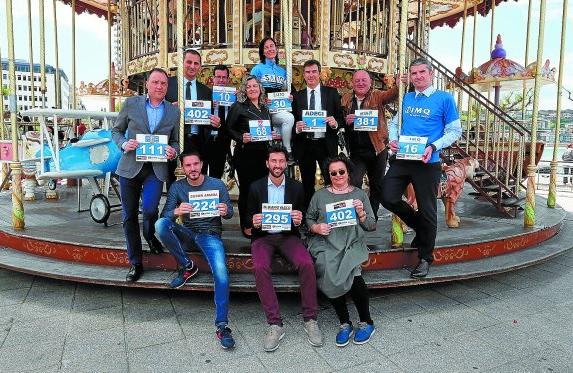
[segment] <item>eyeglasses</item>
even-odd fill
[[[341,169],[337,170],[339,171],[334,170],[336,171],[331,171],[329,172],[332,177],[336,176],[338,172],[339,177],[340,176],[345,175],[346,171],[347,170]]]

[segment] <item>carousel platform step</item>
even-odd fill
[[[526,267],[549,259],[565,252],[573,247],[573,220],[566,218],[558,234],[540,244],[524,250],[479,260],[432,266],[428,277],[414,280],[410,278],[407,269],[400,269],[373,271],[364,271],[363,275],[370,288],[388,288],[467,279],[500,273]],[[0,248],[0,267],[20,272],[63,280],[107,285],[149,288],[169,288],[168,284],[175,275],[175,271],[155,270],[146,270],[139,282],[129,283],[124,280],[128,268],[75,263],[37,256],[6,248]],[[256,291],[253,273],[230,273],[231,291]],[[213,287],[213,279],[210,273],[200,273],[181,289],[184,290],[211,291]],[[298,291],[298,277],[294,274],[273,275],[277,291],[287,292]]]
[[[507,198],[503,198],[502,201],[502,206],[507,207],[520,207],[524,204],[525,200],[525,197],[509,197]]]

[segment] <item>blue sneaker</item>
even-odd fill
[[[349,342],[351,336],[353,335],[354,331],[352,325],[347,323],[345,323],[340,325],[340,329],[336,336],[336,346],[341,347],[342,347],[346,346]]]
[[[354,341],[353,339],[354,344],[358,344],[358,345],[367,343],[375,332],[375,326],[364,322],[359,322],[357,330],[354,336]]]
[[[195,263],[191,262],[191,265],[187,267],[181,268],[178,275],[175,279],[172,280],[170,284],[171,288],[176,289],[181,287],[187,283],[191,277],[193,277],[198,271],[198,267],[193,264]]]
[[[235,346],[235,341],[231,333],[231,329],[226,326],[221,326],[217,328],[216,335],[223,349],[227,349],[236,347]]]

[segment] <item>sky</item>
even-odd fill
[[[76,66],[77,84],[81,81],[97,83],[107,77],[107,24],[105,20],[94,15],[83,14],[76,17],[76,46],[77,62]],[[494,35],[501,34],[508,58],[523,64],[525,60],[525,41],[528,0],[511,1],[496,6],[494,25]],[[432,30],[430,34],[430,54],[435,57],[452,70],[459,66],[461,45],[462,21],[453,28],[446,26]],[[552,67],[558,68],[561,28],[562,0],[547,0],[546,21],[543,55],[543,62],[549,57]],[[71,7],[58,1],[56,6],[58,21],[58,36],[60,65],[71,80]],[[13,0],[15,47],[16,58],[28,60],[27,0]],[[491,13],[486,17],[478,16],[476,44],[476,64],[480,65],[489,59],[489,53]],[[573,21],[573,1],[569,1],[567,38],[564,71],[564,87],[573,92]],[[53,0],[45,0],[46,56],[46,63],[55,65],[52,6]],[[534,5],[532,14],[529,61],[536,59],[540,0],[533,0]],[[540,109],[556,109],[557,85],[541,87]],[[0,1],[0,48],[3,58],[7,58],[6,1]],[[39,41],[38,0],[31,0],[32,6],[34,53],[34,61],[39,62]],[[468,73],[471,67],[471,49],[473,18],[469,17],[467,21],[463,70]],[[573,103],[565,93],[562,98],[562,109],[573,109]]]
[[[496,6],[494,20],[494,41],[497,34],[501,35],[503,44],[508,58],[524,65],[525,61],[525,52],[528,0],[520,0],[516,3],[512,0]],[[430,33],[430,44],[429,53],[453,71],[459,66],[460,61],[462,30],[462,20],[453,29],[448,26],[433,29]],[[558,69],[561,38],[562,14],[563,0],[547,0],[543,49],[543,64],[546,59],[550,59],[550,66]],[[573,92],[573,1],[568,1],[568,10],[564,64],[563,87]],[[490,40],[491,12],[487,17],[477,16],[476,49],[475,55],[476,67],[484,63],[490,59]],[[530,27],[529,62],[533,61],[537,58],[539,26],[539,12],[540,0],[533,0],[532,14]],[[539,109],[556,109],[557,91],[557,84],[541,86]],[[473,36],[473,17],[468,17],[466,24],[463,71],[468,74],[471,69],[471,47]],[[569,100],[566,92],[562,96],[562,109],[573,109],[573,101]],[[502,96],[509,92],[504,92],[502,87]]]

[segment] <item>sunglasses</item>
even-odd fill
[[[336,176],[338,172],[339,177],[340,176],[345,175],[346,171],[347,170],[341,169],[337,170],[339,171],[331,171],[329,172],[332,177]]]

